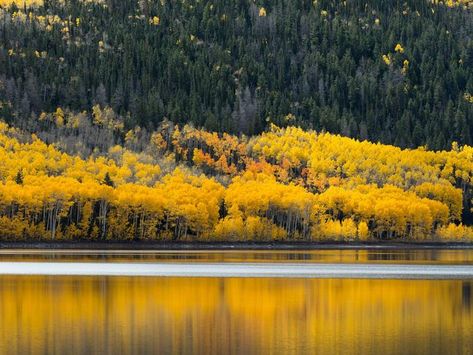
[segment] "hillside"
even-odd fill
[[[185,240],[189,241],[348,240],[464,241],[473,239],[473,5],[472,1],[416,1],[242,0],[203,1],[105,0],[0,0],[0,197],[0,238],[4,240]]]
[[[53,145],[44,144],[38,137],[1,124],[0,145],[0,237],[4,240],[201,240],[207,241],[336,240],[441,240],[462,241],[471,240],[473,229],[460,224],[470,218],[473,177],[473,147],[454,145],[451,151],[430,152],[423,149],[407,150],[291,127],[284,129],[273,126],[270,131],[258,136],[243,138],[164,123],[151,137],[144,150],[138,153],[133,151],[133,132],[127,134],[126,147],[112,146],[105,155],[95,151],[89,158],[66,154]],[[68,125],[68,118],[61,124]]]
[[[453,141],[471,145],[473,137],[473,11],[471,1],[436,1],[410,0],[402,2],[371,0],[357,1],[301,0],[230,0],[212,1],[90,0],[44,1],[0,0],[0,115],[10,124],[34,132],[41,113],[54,112],[58,107],[73,112],[92,111],[92,106],[110,107],[121,118],[126,131],[139,126],[150,131],[155,129],[166,119],[181,125],[189,123],[212,131],[251,135],[259,134],[274,124],[280,127],[294,126],[411,148],[425,145],[430,149],[449,149]]]

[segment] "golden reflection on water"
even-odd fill
[[[471,352],[473,348],[473,281],[419,281],[397,280],[319,279],[262,279],[90,277],[5,277],[0,277],[0,354],[270,354],[446,354],[458,354]]]
[[[451,264],[473,264],[473,248],[467,249],[361,249],[350,250],[346,249],[312,250],[243,250],[223,251],[219,250],[211,251],[129,251],[123,250],[104,251],[50,250],[0,250],[0,261],[72,261],[129,262],[133,261],[140,262],[178,262],[182,261],[203,262],[293,262],[301,263],[306,262],[347,263],[368,263]]]

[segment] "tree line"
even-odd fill
[[[0,2],[0,116],[18,127],[30,127],[26,122],[58,107],[75,112],[90,111],[94,105],[109,106],[121,117],[126,130],[139,126],[152,132],[166,119],[181,125],[188,123],[212,131],[251,135],[262,133],[272,123],[282,127],[292,125],[411,148],[424,145],[431,149],[448,149],[453,141],[471,145],[473,134],[473,11],[470,1],[402,1],[265,0],[179,1],[120,0],[85,1],[77,0],[12,1]]]

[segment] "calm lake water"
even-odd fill
[[[0,354],[315,354],[473,354],[473,280],[404,280],[249,278],[212,278],[56,276],[0,276]],[[473,250],[327,250],[323,251],[227,252],[74,252],[30,252],[0,251],[0,262],[10,261],[157,262],[277,262],[338,263],[473,264]]]

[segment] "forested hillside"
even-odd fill
[[[436,240],[465,241],[473,239],[473,147],[473,6],[471,1],[389,1],[223,0],[219,1],[85,0],[0,0],[0,238],[20,240],[48,239],[109,240],[325,240]]]
[[[13,125],[36,133],[42,113],[55,112],[57,107],[92,117],[92,106],[110,107],[127,132],[137,126],[152,132],[166,119],[181,125],[189,123],[212,131],[251,135],[262,133],[272,122],[280,127],[296,125],[305,128],[407,147],[426,145],[429,149],[449,149],[453,141],[471,145],[473,137],[473,9],[471,1],[385,0],[220,0],[216,1],[204,0],[48,0],[42,1],[0,0],[0,116]]]
[[[321,134],[292,127],[282,129],[275,126],[262,135],[247,138],[198,130],[188,126],[180,127],[164,122],[158,131],[151,134],[145,148],[139,153],[132,151],[137,132],[128,132],[125,147],[114,145],[105,154],[96,151],[86,158],[61,152],[56,146],[46,144],[35,136],[0,123],[0,238],[4,240],[160,240],[254,241],[295,240],[303,241],[326,240],[434,240],[465,241],[473,239],[473,229],[461,223],[471,221],[471,202],[473,187],[473,148],[454,144],[452,150],[435,153],[423,149],[404,150],[391,146],[358,141],[325,133]],[[66,127],[75,116],[63,117],[56,115],[56,120]]]

